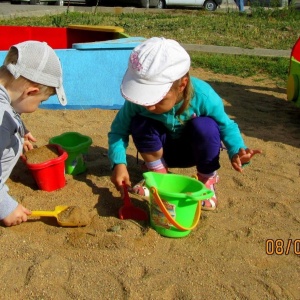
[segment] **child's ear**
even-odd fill
[[[29,87],[28,86],[24,92],[26,96],[32,96],[36,95],[40,91],[38,87],[30,86]]]
[[[184,76],[181,80],[179,87],[179,91],[182,92],[183,92],[183,91],[187,85],[188,84],[188,80],[189,80],[187,76]]]

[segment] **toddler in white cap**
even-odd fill
[[[121,92],[126,101],[112,122],[111,129],[108,134],[109,144],[109,157],[113,171],[111,180],[118,190],[122,191],[122,181],[131,186],[130,176],[127,169],[126,150],[131,135],[136,148],[144,160],[146,170],[161,173],[168,173],[168,168],[186,168],[195,166],[198,178],[205,186],[213,191],[213,197],[202,202],[202,210],[214,210],[217,205],[217,198],[215,192],[215,185],[219,179],[216,171],[220,168],[219,159],[220,150],[223,142],[227,150],[232,167],[238,172],[242,172],[242,165],[249,163],[254,155],[262,152],[258,150],[252,150],[246,147],[238,126],[225,112],[222,100],[209,84],[199,79],[189,76],[190,56],[178,42],[169,39],[154,37],[147,40],[133,49],[129,59],[128,67],[121,85]],[[149,192],[142,181],[132,188],[133,192],[146,197]]]
[[[52,95],[57,94],[58,100],[62,105],[66,105],[67,101],[62,83],[62,68],[58,57],[53,49],[43,42],[35,41],[27,41],[14,45],[10,48],[0,69],[0,219],[5,226],[10,226],[19,224],[26,221],[31,212],[11,197],[8,193],[8,188],[5,183],[18,160],[23,149],[26,151],[33,148],[31,142],[37,141],[26,128],[21,119],[21,114],[34,112],[42,102],[47,100]]]

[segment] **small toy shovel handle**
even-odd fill
[[[124,181],[122,182],[123,188],[123,194],[124,206],[129,206],[131,205],[131,201],[129,195],[127,186]]]
[[[32,211],[31,216],[46,217],[56,217],[57,215],[58,214],[54,211]]]
[[[32,211],[32,212],[31,216],[48,217],[57,217],[59,213],[60,213],[65,210],[68,209],[69,206],[65,206],[61,205],[60,206],[56,206],[54,210],[52,211]]]

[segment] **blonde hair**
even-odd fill
[[[3,84],[8,85],[12,83],[13,82],[15,82],[21,85],[21,84],[26,86],[29,85],[39,88],[39,93],[42,93],[48,96],[50,96],[56,94],[56,91],[54,87],[46,86],[32,81],[25,78],[25,77],[21,76],[16,79],[14,77],[9,71],[7,68],[8,63],[9,64],[16,64],[18,59],[18,52],[16,48],[12,47],[9,51],[6,56],[3,64],[0,68],[0,77]]]
[[[191,83],[189,72],[181,78],[174,82],[171,88],[172,89],[177,89],[180,85],[183,78],[187,77],[188,79],[188,80],[187,84],[182,93],[183,93],[183,102],[181,106],[178,110],[175,115],[178,116],[184,112],[189,106],[191,100],[194,94],[194,91],[192,86]]]

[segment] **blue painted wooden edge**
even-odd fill
[[[142,42],[146,40],[144,37],[127,37],[129,38],[124,38],[112,40],[102,41],[98,42],[82,43],[75,43],[72,45],[72,49],[81,50],[85,50],[106,49],[128,49],[128,48],[132,49],[139,45]]]
[[[109,105],[111,106],[105,105],[80,105],[82,104],[76,105],[71,105],[63,106],[59,104],[45,104],[48,102],[45,102],[38,107],[42,109],[61,110],[81,110],[94,109],[113,110],[119,110],[122,106],[121,104]]]

